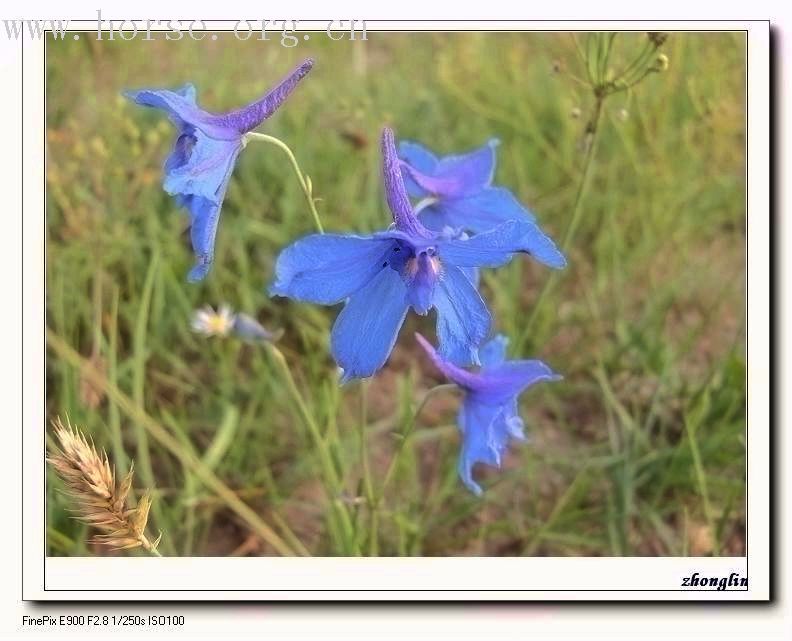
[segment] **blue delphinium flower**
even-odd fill
[[[422,335],[416,333],[416,338],[440,371],[450,380],[462,388],[466,394],[458,415],[458,426],[462,435],[462,447],[458,465],[458,472],[465,485],[478,496],[483,490],[473,479],[473,466],[479,462],[498,467],[502,465],[502,457],[512,440],[525,441],[524,424],[518,413],[518,396],[527,388],[540,381],[553,381],[562,379],[540,360],[505,360],[507,339],[499,334],[480,349],[481,369],[476,373],[464,370],[443,358]]]
[[[237,157],[245,144],[245,134],[256,128],[279,108],[300,81],[312,68],[314,61],[308,58],[275,87],[256,102],[237,110],[221,114],[210,113],[196,106],[196,89],[189,84],[175,90],[142,90],[125,92],[126,96],[138,104],[163,109],[179,132],[173,149],[164,166],[164,190],[175,197],[177,204],[188,209],[191,216],[191,240],[197,262],[188,275],[188,281],[201,281],[207,275],[213,260],[215,239],[221,208]]]
[[[511,221],[471,238],[430,231],[415,216],[405,188],[391,130],[386,128],[382,136],[383,172],[387,201],[393,217],[393,224],[388,230],[365,236],[346,234],[315,234],[300,239],[282,251],[275,264],[275,281],[270,288],[270,294],[324,305],[345,304],[334,325],[331,336],[331,352],[343,372],[343,380],[370,376],[382,367],[390,354],[409,307],[422,316],[434,307],[437,314],[437,332],[440,351],[446,359],[462,365],[478,362],[478,347],[490,331],[490,313],[471,279],[471,270],[481,267],[496,267],[507,263],[516,252],[528,253],[541,262],[555,268],[564,267],[565,260],[552,241],[531,220]]]
[[[404,141],[399,144],[399,154],[402,161],[402,170],[409,194],[414,197],[423,199],[417,207],[421,221],[428,228],[439,231],[446,227],[461,229],[476,233],[487,231],[506,221],[514,220],[535,221],[533,214],[520,204],[507,188],[492,186],[496,160],[496,148],[500,141],[493,139],[483,146],[469,153],[438,158],[425,147],[415,142]]]

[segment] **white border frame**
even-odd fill
[[[770,592],[770,309],[770,239],[769,22],[570,21],[366,21],[370,40],[378,31],[537,30],[747,31],[748,41],[748,210],[748,257],[753,256],[748,273],[748,477],[747,558],[387,558],[365,559],[335,558],[289,559],[265,557],[238,559],[212,558],[42,558],[45,548],[43,448],[44,400],[44,191],[44,42],[27,40],[15,45],[23,49],[23,197],[23,328],[23,470],[23,598],[27,600],[168,600],[735,600],[768,600]],[[697,571],[702,575],[727,576],[733,571],[749,578],[749,589],[736,591],[681,590],[680,579]],[[324,30],[328,21],[300,21],[300,30]],[[69,30],[95,30],[95,21],[71,21]],[[208,30],[229,29],[228,22],[206,21]]]

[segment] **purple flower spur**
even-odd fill
[[[465,394],[458,416],[458,424],[462,437],[462,445],[458,468],[461,479],[470,490],[477,495],[482,494],[482,488],[473,479],[473,467],[477,462],[500,467],[504,453],[513,440],[525,441],[524,424],[518,413],[518,397],[527,388],[541,381],[556,381],[562,378],[540,360],[505,360],[507,339],[499,334],[480,348],[481,370],[476,373],[462,369],[444,359],[422,335],[416,333],[416,338],[438,369],[451,381],[463,389]]]
[[[141,90],[125,92],[126,96],[138,104],[164,110],[179,132],[173,149],[164,166],[164,190],[176,198],[177,205],[188,208],[191,218],[191,241],[197,262],[188,275],[189,282],[201,281],[210,270],[213,259],[216,233],[221,209],[231,175],[238,155],[245,145],[244,136],[268,118],[279,108],[301,80],[312,68],[314,60],[306,59],[275,87],[256,102],[237,110],[221,114],[208,113],[196,105],[196,89],[190,83],[176,90]]]
[[[534,215],[519,203],[507,188],[492,186],[496,162],[496,147],[500,142],[493,138],[483,146],[469,153],[439,158],[425,147],[415,142],[402,141],[399,146],[402,170],[408,192],[412,197],[422,199],[416,206],[421,221],[428,228],[439,231],[446,227],[460,229],[475,233],[484,232],[510,220],[535,221]]]
[[[335,322],[331,336],[331,352],[343,372],[343,381],[370,376],[383,366],[391,352],[408,310],[424,315],[434,308],[440,354],[460,366],[478,362],[478,347],[490,332],[491,317],[487,307],[471,279],[475,268],[504,266],[516,253],[526,253],[550,267],[560,268],[565,265],[564,257],[549,238],[530,220],[510,221],[471,238],[430,231],[415,216],[405,188],[391,130],[385,128],[382,137],[383,173],[387,202],[392,213],[393,223],[387,230],[366,236],[347,234],[315,234],[300,239],[282,251],[275,264],[275,281],[270,288],[270,294],[323,305],[345,304]]]

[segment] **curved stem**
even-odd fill
[[[582,203],[589,184],[595,153],[602,112],[602,107],[605,100],[605,95],[598,95],[596,101],[593,115],[586,129],[586,133],[589,139],[579,184],[572,210],[572,216],[561,244],[561,251],[566,253],[571,245],[574,235],[582,216]],[[543,302],[553,288],[558,277],[556,271],[546,282],[535,302],[532,310],[518,343],[521,352],[526,339],[532,330]]]
[[[282,150],[287,156],[290,162],[307,201],[316,226],[319,233],[323,234],[324,230],[315,205],[315,201],[312,195],[312,185],[309,177],[303,174],[295,157],[292,151],[284,142],[277,138],[262,133],[254,132],[250,132],[245,135],[245,140],[259,140],[276,146]]]
[[[336,468],[332,455],[325,439],[294,379],[290,368],[282,352],[271,343],[267,342],[264,345],[271,359],[280,371],[289,393],[314,443],[318,453],[319,461],[329,487],[331,506],[338,514],[348,540],[354,540],[352,521],[346,507],[340,499],[343,492],[343,479]]]
[[[369,513],[370,526],[369,537],[369,556],[374,557],[378,555],[378,513],[376,509],[370,462],[368,454],[367,437],[367,429],[368,419],[367,412],[368,380],[364,379],[361,383],[360,388],[359,442],[361,462],[363,473],[363,488]]]
[[[413,414],[407,428],[399,435],[401,439],[397,450],[394,454],[387,469],[383,482],[377,493],[375,504],[378,508],[383,500],[386,489],[390,482],[395,472],[400,456],[404,449],[417,423],[417,419],[431,397],[436,393],[457,388],[456,384],[448,383],[438,385],[428,390]]]

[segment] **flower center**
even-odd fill
[[[409,248],[407,254],[399,266],[392,261],[391,266],[399,272],[407,288],[407,300],[416,312],[422,315],[426,314],[433,305],[434,291],[443,271],[442,265],[434,247],[428,247],[416,251],[414,248]]]
[[[207,328],[207,332],[216,335],[225,335],[231,330],[232,320],[229,316],[219,314],[215,314],[207,318],[206,322]]]
[[[431,255],[426,252],[420,252],[420,253],[408,259],[406,263],[404,272],[409,279],[415,279],[419,277],[429,279],[436,279],[442,271],[440,260],[436,255]]]

